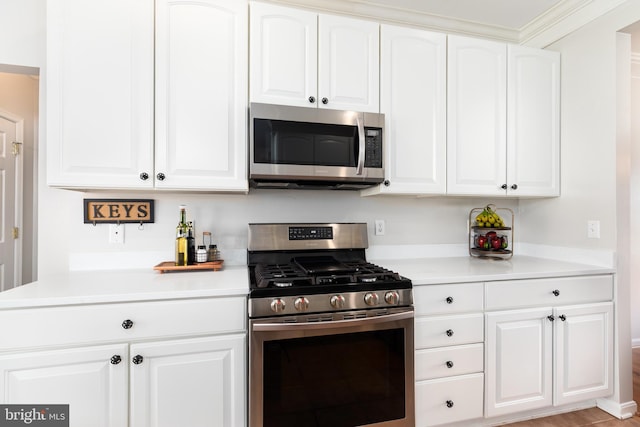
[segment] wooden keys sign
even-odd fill
[[[123,223],[154,223],[154,200],[150,199],[84,199],[84,223],[98,224],[99,223],[114,223],[118,224]]]

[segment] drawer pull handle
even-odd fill
[[[452,361],[447,361],[446,364],[447,368],[453,368],[454,364]]]
[[[555,319],[556,318],[552,315],[548,315],[550,316],[547,316],[548,320],[553,322]]]
[[[453,297],[450,296],[446,298],[446,303],[448,304],[452,304],[454,301]]]
[[[120,363],[121,361],[122,360],[120,355],[115,355],[111,357],[110,362],[111,364],[116,365]]]
[[[143,361],[143,356],[139,355],[137,355],[132,358],[132,362],[137,365],[142,363]]]
[[[563,314],[559,316],[559,319],[563,321],[563,322],[566,321],[566,316]]]
[[[132,328],[134,324],[132,320],[128,319],[127,319],[122,322],[122,327],[125,329],[130,329]]]
[[[557,290],[554,290],[552,291],[553,295],[557,297],[558,296],[560,295],[560,291],[556,289]]]
[[[454,406],[454,402],[452,400],[448,400],[446,401],[446,405],[448,408],[452,408]]]
[[[448,329],[446,332],[446,335],[449,337],[453,336],[454,332],[452,329]]]

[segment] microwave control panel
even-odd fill
[[[365,128],[365,162],[363,166],[373,168],[382,168],[382,160],[383,156],[382,149],[382,128]]]

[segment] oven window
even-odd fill
[[[357,126],[321,124],[261,119],[254,119],[254,163],[328,166],[355,167],[358,148],[358,133]]]
[[[405,348],[404,329],[395,329],[270,341],[264,343],[264,389],[263,396],[264,412],[263,417],[264,427],[351,427],[404,418],[405,414]]]

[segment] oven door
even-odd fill
[[[297,316],[294,324],[291,317],[250,320],[249,369],[249,427],[346,427],[364,426],[389,427],[413,427],[415,423],[414,394],[414,328],[413,309],[409,307],[392,310],[373,310],[323,315]]]

